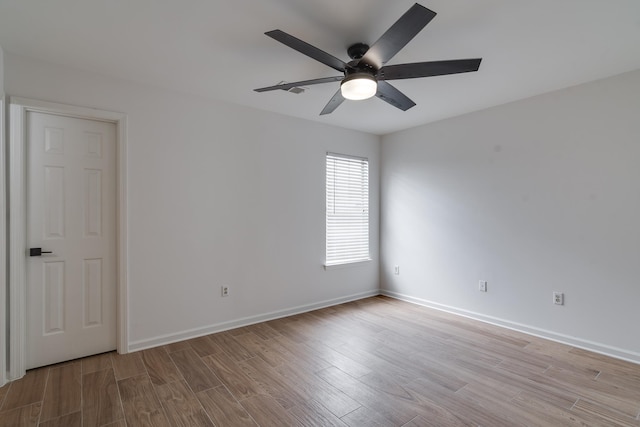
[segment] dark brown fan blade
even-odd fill
[[[404,111],[409,109],[416,105],[414,102],[396,88],[390,84],[385,81],[378,81],[378,86],[376,96],[386,102]]]
[[[254,89],[254,91],[259,92],[263,92],[275,90],[288,90],[295,87],[307,86],[317,84],[327,83],[339,81],[343,80],[345,76],[335,76],[333,77],[321,78],[303,81],[294,82],[290,83],[285,83],[267,87],[262,88]]]
[[[347,64],[341,60],[299,39],[280,30],[274,30],[264,33],[268,36],[298,51],[303,54],[324,64],[338,71],[344,72]]]
[[[476,58],[474,59],[469,59],[451,60],[414,63],[385,66],[380,69],[378,73],[378,80],[389,80],[408,79],[435,76],[478,71],[482,58]]]
[[[436,13],[416,3],[385,32],[370,48],[360,61],[379,68],[392,58],[396,54],[428,24],[436,15]]]
[[[346,99],[342,96],[341,89],[338,89],[338,90],[330,100],[321,112],[320,115],[324,115],[332,113],[340,104]]]

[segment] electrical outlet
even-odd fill
[[[487,281],[481,280],[480,279],[478,287],[479,291],[483,292],[487,292]]]
[[[400,266],[396,265],[394,267],[394,273],[395,275],[399,275],[400,273],[399,267]]]
[[[556,305],[564,305],[564,294],[561,292],[553,292],[553,303]]]
[[[229,296],[229,287],[227,285],[223,285],[222,287],[221,285],[221,295],[222,297],[226,297]]]

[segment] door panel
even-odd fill
[[[116,171],[116,126],[112,123],[67,117],[29,111],[27,115],[27,241],[30,247],[42,247],[42,256],[29,257],[27,272],[27,369],[112,350],[116,348],[116,207],[115,191]]]
[[[44,319],[43,330],[43,334],[47,335],[64,332],[64,319],[65,305],[64,296],[65,262],[43,262],[43,281],[42,285],[43,297],[43,315]]]

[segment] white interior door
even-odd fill
[[[27,112],[27,243],[29,248],[36,248],[33,256],[27,255],[26,309],[27,313],[26,365],[28,369],[116,349],[116,125],[112,123],[33,112]],[[37,256],[37,248],[41,248],[42,255]]]

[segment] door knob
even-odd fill
[[[29,253],[31,257],[36,256],[40,256],[43,254],[51,254],[54,252],[50,251],[42,251],[42,248],[30,248]]]

